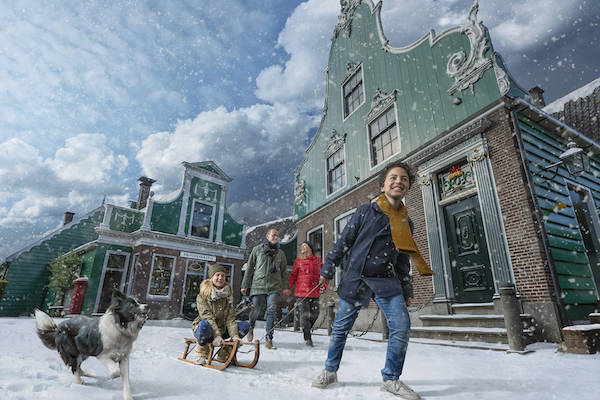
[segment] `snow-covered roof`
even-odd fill
[[[593,93],[594,89],[600,86],[600,78],[598,78],[593,81],[580,88],[577,89],[564,96],[545,106],[542,110],[545,112],[550,114],[562,111],[564,106],[567,102],[576,100],[582,97],[586,97]]]

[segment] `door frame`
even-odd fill
[[[123,272],[119,286],[119,290],[122,291],[123,289],[127,273],[129,269],[129,258],[131,253],[120,250],[107,250],[105,254],[100,282],[99,282],[94,308],[94,313],[98,313],[98,310],[100,299],[104,285],[105,276],[108,269],[107,266],[109,258],[111,254],[122,255],[126,257],[125,259]],[[110,271],[118,271],[115,269],[111,268]]]

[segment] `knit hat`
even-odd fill
[[[311,249],[311,253],[315,254],[314,253],[314,249],[312,244],[308,241],[305,241],[301,244],[305,244]]]
[[[225,267],[219,264],[213,264],[209,266],[208,271],[208,278],[210,279],[218,272],[226,273]]]

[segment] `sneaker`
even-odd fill
[[[265,344],[265,348],[268,349],[276,349],[278,348],[273,345],[272,339],[267,339]]]
[[[253,329],[250,329],[246,335],[245,336],[245,340],[246,338],[247,342],[252,342],[254,338],[253,335]]]
[[[306,340],[305,341],[305,345],[308,347],[314,347],[312,340],[313,339],[308,339]]]
[[[386,391],[407,400],[417,400],[421,399],[420,395],[411,389],[410,387],[400,380],[384,380],[380,390]]]
[[[334,370],[334,372],[326,371],[328,370],[323,370],[315,379],[312,383],[311,386],[317,388],[326,388],[328,385],[339,382],[337,380],[337,374]]]

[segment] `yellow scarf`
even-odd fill
[[[420,253],[411,233],[408,218],[406,207],[401,203],[398,210],[392,209],[384,193],[375,201],[380,208],[389,218],[393,242],[398,251],[409,254],[410,258],[420,275],[434,275],[433,270],[427,264]]]

